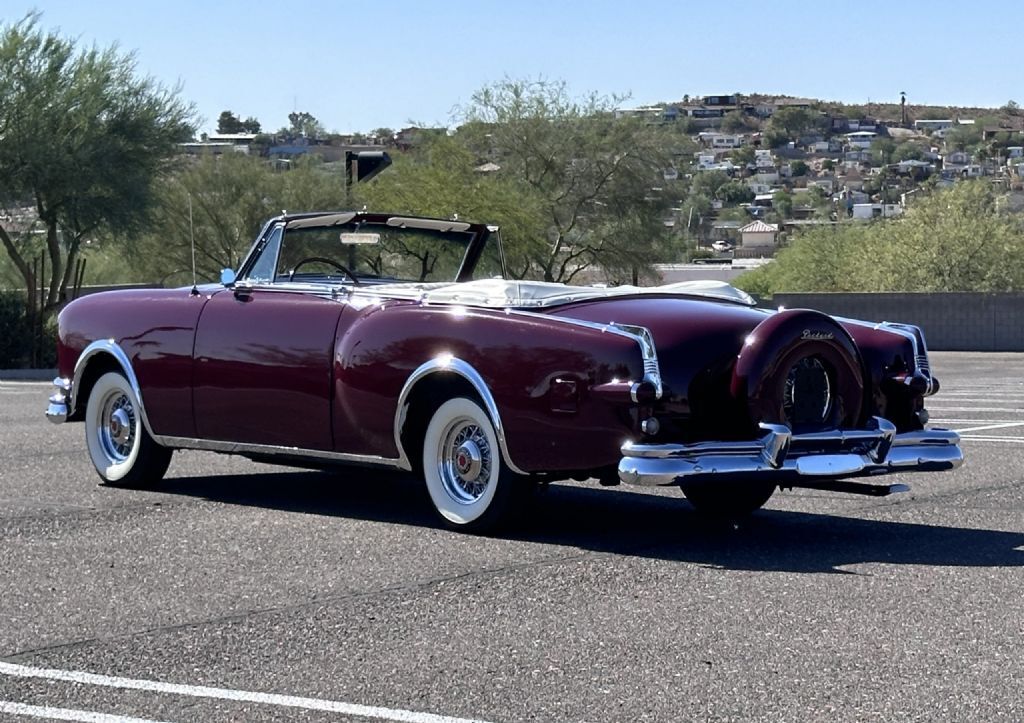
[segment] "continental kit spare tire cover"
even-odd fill
[[[860,427],[864,392],[860,353],[848,332],[831,317],[817,311],[796,309],[782,311],[767,318],[748,335],[737,358],[731,383],[732,396],[745,404],[752,424],[762,422],[788,424],[796,434],[838,428]]]

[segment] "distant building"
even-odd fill
[[[904,210],[900,204],[864,203],[857,203],[852,206],[852,217],[855,219],[866,220],[876,218],[883,218],[894,217],[902,215]]]
[[[762,247],[767,247],[774,248],[776,239],[779,229],[777,225],[765,223],[764,221],[756,220],[740,228],[739,231],[743,248]]]
[[[874,131],[859,130],[845,135],[848,145],[853,148],[868,149],[876,138],[878,134]]]
[[[915,130],[929,132],[933,132],[939,130],[943,130],[952,127],[955,122],[951,119],[925,119],[923,120],[916,120],[914,123]]]
[[[237,153],[248,154],[250,150],[249,145],[240,145],[230,142],[215,142],[207,140],[208,141],[192,141],[178,144],[178,148],[184,153],[191,156],[210,155],[222,155],[228,153]]]

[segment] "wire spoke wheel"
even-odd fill
[[[137,394],[123,374],[116,372],[108,372],[99,377],[93,385],[86,404],[85,424],[87,446],[90,458],[98,474],[105,483],[119,486],[136,487],[146,486],[163,478],[173,451],[157,444],[149,435],[143,423],[141,407]]]
[[[457,396],[443,403],[433,412],[423,438],[423,471],[426,488],[432,503],[443,524],[454,529],[477,532],[493,529],[503,521],[512,506],[513,489],[518,489],[517,481],[504,464],[495,428],[488,415],[475,400]]]
[[[454,501],[463,504],[470,504],[479,500],[489,484],[493,462],[491,445],[480,427],[471,419],[463,417],[451,422],[442,436],[438,452],[439,472],[445,490]]]

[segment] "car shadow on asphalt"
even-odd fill
[[[629,490],[554,484],[536,494],[516,520],[497,537],[515,541],[564,546],[600,552],[692,563],[715,568],[760,571],[866,574],[841,568],[864,563],[966,567],[1024,567],[1024,533],[912,523],[856,517],[856,499],[851,499],[850,517],[764,508],[739,524],[708,519],[696,513],[683,498]],[[283,471],[265,474],[167,478],[157,491],[228,504],[431,528],[440,528],[420,484],[404,474],[357,471],[333,473]],[[373,477],[372,485],[355,480],[353,476]]]

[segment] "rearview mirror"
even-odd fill
[[[233,269],[225,268],[220,272],[220,283],[224,286],[229,288],[233,286],[236,280],[236,275]]]

